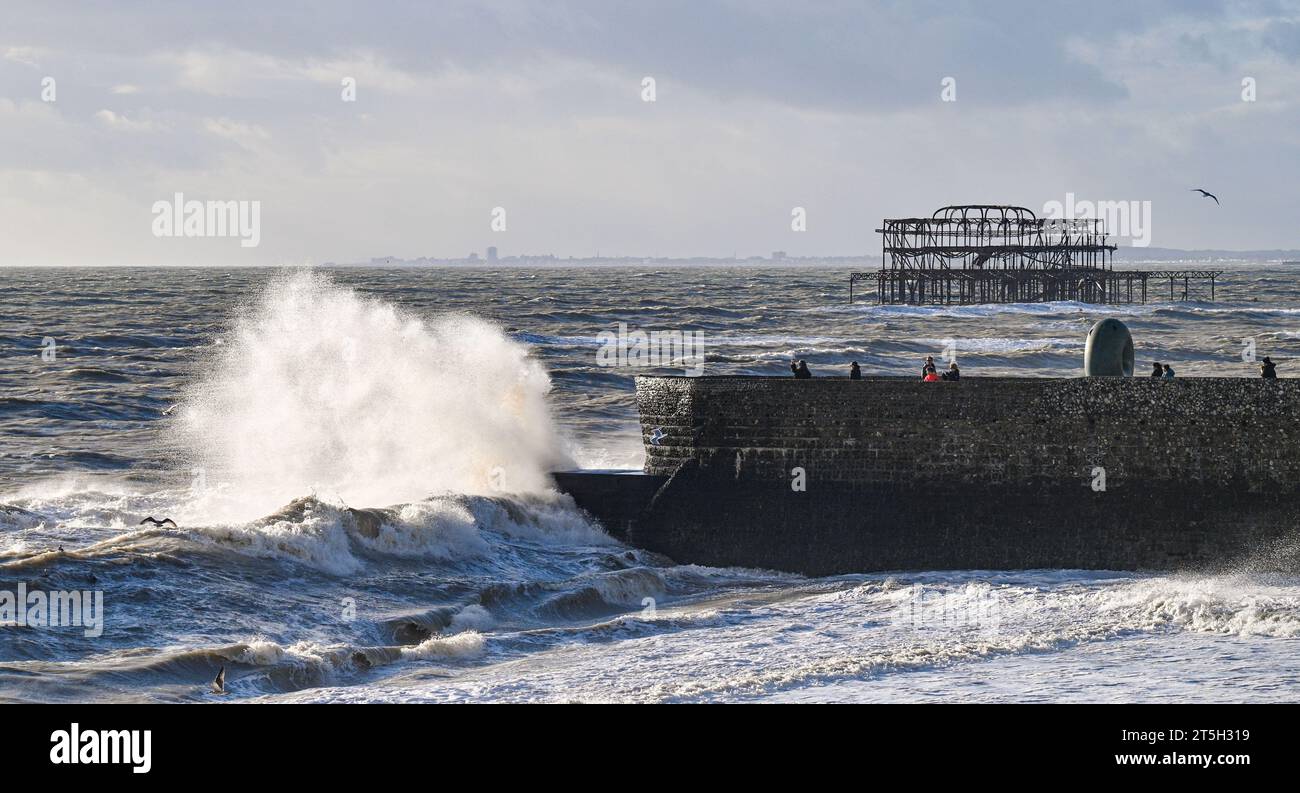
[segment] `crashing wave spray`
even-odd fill
[[[543,367],[491,323],[467,315],[448,315],[425,321],[384,302],[365,298],[317,273],[300,272],[275,279],[217,347],[217,358],[187,395],[179,417],[186,443],[209,485],[221,483],[247,516],[265,512],[314,490],[323,498],[339,497],[354,506],[406,503],[436,493],[538,492],[548,487],[547,471],[569,462],[552,422],[546,397],[551,385]]]

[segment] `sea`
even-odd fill
[[[705,374],[788,375],[790,359],[805,359],[815,376],[844,376],[852,360],[868,375],[918,375],[925,355],[956,357],[965,376],[1079,377],[1086,332],[1099,318],[1117,316],[1133,330],[1140,376],[1159,360],[1180,376],[1258,377],[1258,359],[1269,354],[1283,377],[1300,375],[1300,293],[1293,267],[1225,261],[1212,303],[1201,291],[1177,301],[1153,283],[1150,303],[1109,307],[1068,302],[944,307],[882,306],[848,299],[848,271],[818,267],[611,266],[556,268],[0,268],[0,702],[549,702],[1294,701],[1300,676],[1300,571],[1285,574],[1233,567],[1221,575],[1065,570],[886,571],[814,579],[779,571],[687,565],[620,543],[552,486],[551,470],[640,468],[643,461],[632,376],[681,370],[601,366],[601,341],[620,328],[701,333]],[[378,525],[361,526],[353,509],[378,510]]]

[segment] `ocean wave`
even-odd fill
[[[412,647],[336,645],[307,640],[283,644],[261,636],[226,645],[116,658],[107,664],[98,664],[84,672],[88,677],[109,675],[191,683],[194,688],[193,694],[203,698],[219,696],[211,692],[209,682],[219,669],[226,668],[226,692],[239,695],[292,692],[348,682],[360,674],[401,662],[472,660],[482,656],[487,646],[486,638],[474,630],[432,636]]]
[[[500,550],[500,537],[559,545],[613,545],[617,543],[586,517],[566,495],[531,495],[504,497],[453,495],[432,497],[422,501],[384,509],[355,509],[326,503],[313,497],[299,498],[275,513],[251,523],[200,527],[195,530],[206,539],[228,549],[253,556],[283,559],[308,565],[335,575],[347,575],[361,570],[367,557],[430,558],[451,561],[490,557]]]
[[[291,691],[312,688],[339,682],[349,676],[393,663],[401,659],[401,649],[385,647],[355,647],[344,644],[327,644],[306,640],[284,645],[260,638],[212,651],[218,666],[230,665],[235,668],[227,670],[226,689],[234,693],[254,694],[266,691]]]
[[[547,599],[536,608],[536,613],[549,618],[574,619],[596,615],[654,603],[656,597],[662,597],[666,589],[666,583],[662,573],[652,568],[638,567],[629,569],[600,573],[564,582],[564,590]]]
[[[476,631],[470,630],[447,636],[433,636],[416,646],[402,649],[402,656],[409,659],[430,660],[469,659],[481,657],[485,652],[487,644],[485,637]]]
[[[511,337],[518,341],[539,346],[586,347],[597,347],[601,344],[601,340],[595,336],[560,336],[526,332],[516,332],[511,334]]]
[[[0,503],[0,531],[10,531],[34,528],[44,523],[48,518],[39,514],[14,505]]]
[[[1107,305],[1086,303],[1075,301],[1053,301],[1040,303],[977,304],[965,305],[917,305],[860,303],[822,306],[804,311],[834,313],[851,313],[884,317],[973,317],[978,318],[1009,314],[1033,316],[1071,313],[1092,315],[1123,316],[1142,316],[1154,313],[1160,308],[1154,304],[1131,304]]]
[[[77,367],[69,370],[63,374],[70,379],[101,383],[130,383],[132,378],[122,373],[105,369],[89,367]]]
[[[1293,578],[1250,576],[1204,577],[1163,576],[1089,584],[1027,586],[1014,574],[1005,574],[1012,584],[990,581],[944,581],[936,577],[925,589],[932,595],[918,608],[916,587],[878,586],[872,583],[818,597],[843,609],[848,602],[870,603],[869,612],[879,614],[891,635],[881,648],[864,647],[854,654],[803,652],[796,661],[717,676],[701,675],[695,682],[664,681],[643,692],[647,698],[668,701],[745,697],[911,671],[942,668],[998,656],[1055,651],[1080,644],[1104,641],[1132,634],[1177,630],[1244,637],[1293,638],[1300,634],[1300,601]],[[1060,572],[1051,578],[1062,579],[1068,575]]]
[[[1300,597],[1296,593],[1293,579],[1285,579],[1293,585],[1275,585],[1276,578],[1256,576],[1160,578],[1093,593],[1086,599],[1100,615],[1114,617],[1117,625],[1136,630],[1174,628],[1196,632],[1236,636],[1262,636],[1288,638],[1300,637]]]
[[[1215,303],[1196,304],[1191,302],[1174,304],[1165,304],[1158,307],[1156,313],[1172,317],[1194,317],[1202,315],[1245,315],[1278,316],[1288,317],[1300,315],[1300,308],[1287,308],[1267,306],[1224,305]]]

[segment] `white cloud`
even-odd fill
[[[25,46],[11,46],[4,49],[4,59],[10,61],[33,67],[39,67],[39,59],[47,55],[49,51],[45,48]]]
[[[256,140],[268,140],[271,136],[265,129],[258,125],[239,122],[224,118],[204,119],[204,128],[209,132],[217,136],[240,142],[248,142]]]
[[[125,116],[108,109],[101,109],[94,114],[95,119],[105,126],[118,131],[136,133],[148,133],[160,130],[161,126],[151,121],[137,121],[129,119]]]

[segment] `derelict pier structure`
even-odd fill
[[[880,304],[934,305],[1066,301],[1108,304],[1147,302],[1149,278],[1168,279],[1173,300],[1175,282],[1182,281],[1181,299],[1189,299],[1192,280],[1209,282],[1211,300],[1218,271],[1163,271],[1115,270],[1110,257],[1117,247],[1108,243],[1104,222],[1099,219],[1052,220],[1039,218],[1025,207],[993,205],[962,205],[939,208],[930,218],[885,219],[876,231],[882,235],[882,267],[876,272],[850,274],[850,303],[854,300],[856,283],[867,282],[861,294],[874,293]]]

